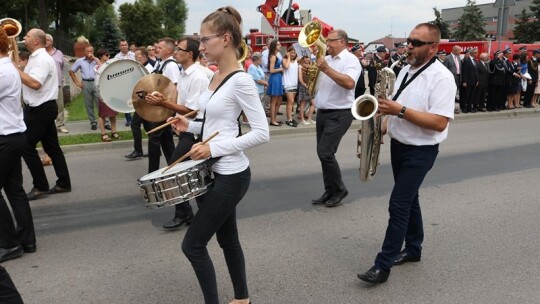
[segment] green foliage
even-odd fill
[[[522,43],[532,43],[535,41],[534,30],[534,25],[530,19],[531,15],[528,14],[525,8],[524,8],[516,21],[516,25],[514,29],[514,38],[517,42]]]
[[[185,21],[187,18],[188,12],[188,8],[183,0],[157,0],[157,7],[161,10],[165,36],[167,36],[176,39],[180,38],[185,31]]]
[[[465,41],[483,40],[486,33],[484,29],[484,18],[482,13],[480,9],[476,5],[476,0],[467,0],[467,4],[462,15],[458,21],[458,26],[454,33],[454,38],[458,40]]]
[[[90,42],[94,45],[96,49],[103,48],[114,54],[118,47],[118,42],[123,37],[118,26],[118,19],[113,5],[109,4],[98,9],[92,16],[92,25],[91,30],[88,36]]]
[[[451,36],[451,32],[448,23],[442,20],[441,16],[441,12],[435,7],[433,7],[434,14],[435,16],[435,20],[429,22],[432,23],[430,24],[436,25],[439,29],[441,33],[441,38],[444,39],[449,39]]]
[[[125,37],[130,43],[134,42],[138,45],[147,45],[151,44],[158,39],[164,37],[164,33],[161,21],[163,17],[161,10],[153,4],[152,0],[139,0],[132,4],[130,3],[124,3],[119,7],[120,19],[120,29],[125,33]]]

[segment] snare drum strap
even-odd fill
[[[242,70],[237,70],[228,74],[218,86],[212,94],[210,98],[211,99],[215,93],[219,90],[220,87],[224,84],[235,74],[239,72],[245,72]],[[205,109],[202,121],[201,131],[201,135],[198,139],[199,142],[202,141],[204,129],[204,127],[206,119],[206,109]],[[208,167],[212,167],[221,157],[218,157],[214,158],[210,158],[205,161]],[[240,124],[239,127],[240,129]]]

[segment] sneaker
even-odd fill
[[[58,132],[66,134],[70,132],[63,126],[59,127],[57,130]]]
[[[91,126],[91,130],[97,130],[97,124],[96,123],[92,123]]]
[[[300,120],[301,124],[304,125],[308,125],[311,123],[305,120]]]
[[[291,127],[297,127],[296,123],[295,125],[293,121],[294,120],[289,120],[285,122],[287,123],[286,124]]]
[[[111,128],[110,124],[105,124],[104,128],[108,130],[111,130]]]
[[[296,128],[298,126],[298,122],[296,120],[292,119],[292,122]]]
[[[126,121],[125,124],[126,128],[127,127],[131,125],[131,121]]]
[[[309,120],[310,123],[315,124],[317,123],[313,120]]]
[[[134,150],[133,152],[129,154],[124,156],[125,158],[132,159],[136,159],[140,158],[144,156],[143,153],[138,152]]]

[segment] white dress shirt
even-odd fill
[[[449,118],[451,121],[454,117],[454,110],[455,96],[457,88],[452,74],[440,61],[437,60],[432,64],[413,80],[402,92],[396,101],[406,107],[417,111],[435,114]],[[388,116],[388,133],[390,137],[397,140],[402,143],[417,146],[438,144],[447,138],[448,130],[448,125],[443,132],[435,131],[420,127],[410,122],[405,119],[401,119],[396,116]],[[405,75],[409,73],[408,80],[422,67],[420,67],[411,72],[411,66],[407,65],[401,71],[395,83],[393,95],[395,95]]]
[[[317,82],[317,90],[314,98],[318,109],[350,109],[352,106],[355,99],[354,96],[355,86],[351,89],[346,89],[340,86],[331,78],[322,72],[320,72]],[[329,55],[325,57],[325,59],[330,67],[339,73],[348,75],[356,83],[362,70],[361,66],[357,57],[352,54],[346,49],[345,49],[333,58]]]
[[[25,85],[24,84],[22,90],[24,102],[31,107],[36,107],[50,100],[56,100],[58,93],[58,86],[57,69],[54,60],[47,52],[45,48],[39,48],[30,55],[27,66],[25,67],[24,72],[41,84],[41,89],[35,90]]]
[[[27,129],[23,119],[23,112],[20,101],[21,91],[21,84],[22,86],[20,75],[12,63],[10,57],[0,58],[0,135],[7,135],[24,132]]]
[[[199,110],[203,112],[206,108],[206,119],[204,127],[203,141],[216,131],[221,132],[209,142],[212,157],[221,157],[212,167],[215,173],[229,175],[244,171],[249,165],[249,160],[242,151],[264,143],[269,140],[269,134],[268,123],[253,80],[247,73],[241,72],[232,76],[215,94],[207,89],[201,95],[199,101]],[[243,110],[250,123],[251,131],[238,137],[238,118]],[[190,121],[187,132],[200,134],[202,122]]]
[[[167,62],[164,67],[162,71],[162,74],[170,79],[175,85],[178,83],[180,76],[180,70],[178,65],[172,56],[171,56],[161,61],[156,65],[155,70],[160,70],[162,65],[168,60],[173,60],[173,62]]]
[[[125,54],[121,52],[117,53],[114,57],[114,58],[119,59],[128,59],[136,61],[134,52],[128,51],[129,52]]]
[[[182,71],[177,87],[178,96],[177,99],[177,104],[183,105],[192,110],[198,109],[199,98],[202,92],[204,92],[208,87],[209,83],[208,79],[201,68],[196,64],[192,64],[190,67]],[[197,116],[199,118],[203,118],[203,113],[199,112]]]

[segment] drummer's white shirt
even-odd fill
[[[180,74],[180,78],[177,87],[178,96],[177,99],[177,104],[183,105],[192,110],[198,109],[198,104],[199,98],[202,92],[208,87],[209,83],[208,79],[204,73],[196,64],[192,64],[190,67],[184,70]],[[199,112],[198,117],[202,118],[203,114]]]
[[[155,70],[159,70],[162,64],[168,60],[173,60],[173,62],[167,63],[164,67],[162,71],[162,74],[170,79],[172,83],[177,84],[179,80],[180,76],[180,70],[177,63],[176,62],[173,57],[174,56],[171,56],[163,60],[156,65]]]
[[[212,96],[213,92],[206,89],[199,98],[199,110],[204,112],[206,108],[206,121],[204,127],[203,141],[215,132],[219,131],[218,135],[209,142],[212,157],[222,157],[212,167],[214,171],[220,174],[229,175],[244,171],[249,165],[249,161],[242,151],[269,141],[269,131],[268,124],[254,81],[246,72],[241,72],[234,75]],[[250,123],[251,131],[238,137],[238,118],[243,110]],[[202,123],[191,121],[187,131],[200,135]]]

